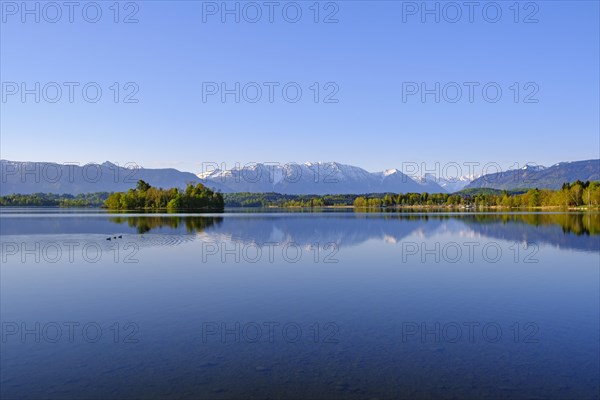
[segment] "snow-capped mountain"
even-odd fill
[[[424,192],[437,193],[446,191],[434,181],[415,181],[397,169],[391,169],[381,172],[371,173],[359,167],[333,162],[309,162],[301,164],[267,165],[259,163],[227,170],[213,170],[198,174],[199,178],[207,182],[209,186],[211,182],[222,186],[224,191],[237,192],[275,192],[285,194],[317,194],[380,193],[387,192],[400,193],[415,192],[420,193]]]
[[[447,177],[437,176],[433,174],[427,174],[420,177],[416,181],[425,182],[433,182],[437,184],[445,190],[446,192],[453,193],[460,191],[468,185],[474,180],[480,177],[482,174],[474,175],[465,175],[457,177]]]
[[[434,180],[426,180],[414,179],[403,173],[397,169],[389,169],[379,173],[373,173],[381,177],[381,192],[405,193],[408,192],[421,193],[425,192],[432,193],[439,193],[444,191]],[[407,190],[400,192],[396,190],[400,187]]]
[[[211,188],[225,193],[232,192],[275,192],[285,194],[342,194],[427,192],[431,193],[444,192],[443,188],[431,181],[416,181],[397,169],[391,169],[381,172],[371,173],[359,167],[333,162],[318,162],[299,164],[276,165],[259,163],[226,170],[211,170],[196,175],[174,169],[152,169],[142,168],[131,170],[109,162],[79,166],[69,166],[55,163],[39,162],[20,162],[0,160],[3,180],[0,190],[1,195],[16,193],[28,194],[37,192],[65,194],[124,191],[135,187],[137,180],[142,179],[153,186],[166,188],[173,187],[183,188],[189,183],[202,183]]]
[[[21,162],[0,160],[0,170],[2,177],[0,195],[19,193],[23,194],[40,193],[73,194],[103,192],[125,191],[136,186],[137,181],[141,179],[156,187],[174,187],[183,188],[188,184],[201,183],[211,188],[225,193],[238,192],[274,192],[284,194],[337,194],[394,193],[431,193],[456,192],[466,188],[492,188],[496,189],[537,188],[559,189],[566,182],[600,180],[600,160],[590,160],[558,163],[550,167],[527,165],[519,169],[481,176],[441,177],[430,174],[415,179],[395,168],[372,173],[358,167],[334,162],[321,162],[279,165],[271,164],[256,164],[225,170],[210,170],[197,175],[170,168],[155,169],[141,168],[133,170],[108,162],[84,165],[65,165],[48,162]]]
[[[526,164],[525,166],[521,168],[522,170],[527,171],[532,171],[537,172],[545,170],[547,167],[541,165],[531,164]],[[559,163],[555,165],[559,165],[562,163]]]

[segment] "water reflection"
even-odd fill
[[[110,221],[119,224],[126,224],[130,227],[135,228],[139,234],[144,234],[156,229],[166,227],[176,230],[183,226],[187,233],[191,233],[202,232],[206,229],[216,224],[222,223],[222,217],[193,217],[171,216],[126,216],[120,217],[109,218]]]
[[[599,214],[418,214],[336,212],[332,213],[257,213],[206,215],[186,215],[83,213],[1,214],[2,252],[0,302],[2,321],[13,332],[2,345],[0,391],[1,398],[379,398],[598,398],[598,286]],[[321,244],[320,252],[304,248],[298,262],[284,257],[285,245],[254,258],[256,247],[230,243],[295,242],[300,245]],[[57,324],[78,324],[74,341],[66,329],[57,342],[52,335]],[[484,257],[483,247],[496,239],[501,255],[493,260]],[[103,333],[97,342],[82,334],[87,325],[96,323]],[[522,243],[536,243],[535,263],[529,263]],[[256,341],[253,328],[267,324],[278,328],[273,336],[265,330]],[[292,323],[303,331],[299,339],[280,334]],[[486,337],[484,326],[500,326],[501,336]],[[323,245],[337,243],[335,262],[324,261],[331,253]],[[478,242],[473,262],[464,242]],[[336,327],[336,342],[325,341],[331,324]],[[462,258],[443,251],[430,252],[436,249],[463,249]],[[24,336],[13,330],[32,332],[38,326],[40,341],[31,333]],[[459,341],[453,330],[444,328],[455,326],[463,328]],[[133,331],[138,342],[124,342]],[[472,341],[467,325],[477,327]],[[529,341],[532,325],[535,329],[535,341]],[[203,241],[221,242],[218,247]]]
[[[408,236],[419,236],[425,238],[444,234],[460,237],[500,239],[513,242],[547,244],[562,248],[590,251],[600,251],[600,213],[511,213],[507,214],[485,213],[443,213],[435,214],[413,213],[406,214],[345,212],[347,213],[281,213],[229,214],[195,216],[191,215],[116,215],[107,214],[66,216],[62,215],[3,215],[0,232],[3,236],[14,235],[48,235],[57,233],[75,236],[94,235],[127,235],[128,240],[141,240],[146,244],[170,242],[167,240],[147,240],[146,235],[163,236],[188,236],[185,241],[198,239],[205,240],[227,240],[260,245],[269,242],[293,242],[299,245],[309,245],[314,242],[335,243],[340,246],[355,246],[373,239],[393,243],[399,243]],[[175,244],[182,241],[170,241]]]

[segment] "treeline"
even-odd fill
[[[442,193],[431,194],[427,193],[385,194],[381,196],[357,196],[352,205],[357,208],[404,207],[402,206],[411,207],[447,207],[470,206],[476,205],[485,206],[489,206],[496,205],[493,199],[499,196],[498,192],[503,196],[514,198],[520,194],[508,192],[490,191],[489,189],[484,192],[468,193],[458,193],[454,194]]]
[[[116,210],[156,210],[160,209],[177,210],[213,210],[222,211],[224,207],[224,201],[222,195],[209,189],[200,183],[196,185],[189,184],[184,191],[174,188],[169,189],[155,188],[150,185],[143,180],[139,180],[135,189],[131,189],[126,192],[111,193],[104,203],[105,208]]]
[[[577,181],[571,184],[565,183],[561,189],[556,191],[544,189],[519,189],[511,191],[504,191],[486,188],[476,189],[467,189],[454,194],[442,193],[407,193],[403,194],[385,193],[377,193],[361,195],[344,194],[338,195],[286,195],[275,193],[232,193],[224,194],[225,206],[230,207],[275,207],[298,208],[348,206],[352,206],[356,208],[413,207],[493,207],[516,208],[557,207],[563,208],[587,206],[592,207],[600,207],[600,182],[585,182]]]
[[[62,195],[38,193],[26,195],[14,194],[0,197],[0,206],[101,207],[118,210],[157,210],[161,209],[180,210],[222,210],[225,206],[250,208],[259,207],[309,208],[322,207],[354,207],[360,209],[416,207],[499,207],[503,208],[572,207],[600,207],[600,181],[565,183],[560,190],[537,189],[506,191],[485,188],[464,190],[455,194],[441,193],[408,193],[404,194],[378,193],[360,195],[348,194],[326,195],[287,195],[275,193],[216,193],[201,184],[188,185],[183,192],[176,188],[166,189],[155,188],[140,180],[134,190],[110,194],[105,192],[75,195]]]
[[[275,193],[227,193],[223,194],[226,207],[311,207],[334,206],[351,206],[354,200],[358,195],[345,194],[337,195],[290,195]]]
[[[32,194],[12,194],[0,197],[0,206],[31,207],[101,207],[109,196],[109,192],[100,192],[96,193],[74,195],[66,194],[36,193]]]
[[[412,206],[463,206],[486,207],[521,208],[554,207],[598,207],[600,203],[600,182],[585,182],[577,181],[571,184],[565,183],[559,191],[533,189],[523,192],[498,191],[487,189],[476,191],[471,190],[454,194],[432,194],[424,193],[420,194],[414,193],[394,195],[386,194],[383,198],[359,196],[354,201],[353,205],[357,208],[370,208]]]

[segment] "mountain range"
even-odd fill
[[[312,194],[316,195],[331,194],[398,193],[433,193],[456,192],[466,188],[490,188],[495,189],[542,188],[559,189],[564,182],[600,180],[600,160],[591,160],[559,163],[550,167],[534,166],[529,165],[521,169],[479,176],[464,176],[456,178],[443,178],[428,174],[418,177],[411,177],[395,168],[373,173],[358,167],[334,162],[318,162],[299,164],[273,165],[260,163],[226,170],[217,169],[196,175],[170,168],[156,169],[130,169],[108,162],[83,166],[38,162],[23,162],[0,160],[1,179],[0,186],[0,195],[18,193],[23,194],[40,193],[71,194],[124,191],[134,187],[140,178],[153,186],[165,188],[175,187],[183,188],[189,183],[200,183],[224,193],[247,192],[261,193],[270,192],[285,194]]]
[[[435,193],[446,191],[432,179],[413,179],[396,168],[380,172],[371,173],[359,167],[333,162],[319,162],[315,163],[276,165],[255,164],[248,166],[226,170],[215,170],[199,174],[198,177],[210,185],[215,184],[227,187],[230,192],[274,192],[284,194],[318,194],[376,193],[393,192],[397,193],[416,192],[420,193],[424,192]]]
[[[100,164],[90,164],[82,166],[43,162],[19,162],[4,160],[0,160],[0,195],[4,195],[16,193],[22,194],[43,193],[70,194],[125,191],[136,186],[137,181],[141,179],[149,183],[153,186],[166,188],[175,187],[184,188],[187,183],[196,183],[201,181],[197,176],[191,173],[169,168],[165,169],[130,169],[108,162]],[[222,189],[216,183],[213,187],[218,190]]]
[[[558,163],[550,167],[526,165],[524,168],[489,174],[485,175],[474,180],[466,186],[467,189],[478,188],[487,188],[503,190],[532,188],[545,189],[551,189],[555,190],[560,189],[563,183],[567,182],[571,183],[577,180],[584,181],[596,181],[600,180],[600,160],[586,160],[584,161],[564,162]]]

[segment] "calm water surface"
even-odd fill
[[[214,215],[109,214],[97,211],[3,209],[0,218],[1,247],[0,304],[2,327],[0,382],[2,399],[149,398],[478,398],[599,398],[600,214],[422,214],[330,212],[316,213],[227,213]]]

